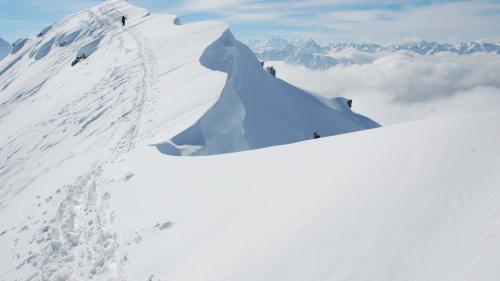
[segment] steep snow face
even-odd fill
[[[321,281],[342,280],[348,281],[385,280],[447,281],[472,280],[496,281],[500,275],[500,245],[499,241],[500,225],[500,126],[498,114],[481,114],[422,121],[242,153],[194,158],[164,157],[153,148],[140,148],[108,167],[102,176],[108,180],[100,188],[110,193],[110,207],[117,212],[113,227],[126,244],[127,262],[124,267],[131,280],[217,281],[222,280],[252,281],[257,280]]]
[[[0,36],[0,61],[4,59],[12,50],[12,48],[11,44],[6,41],[2,38]]]
[[[367,118],[352,112],[348,107],[345,99],[340,98],[329,100],[323,100],[272,76],[264,70],[249,48],[236,40],[228,30],[219,39],[207,48],[200,60],[203,65],[211,69],[227,73],[228,77],[220,98],[217,102],[197,123],[172,139],[172,143],[178,148],[167,154],[184,155],[207,155],[241,151],[300,141],[310,139],[315,131],[323,136],[328,136],[378,127],[377,123]],[[169,144],[160,144],[164,147]]]

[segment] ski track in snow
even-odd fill
[[[129,150],[131,150],[136,144],[140,135],[140,125],[142,121],[142,113],[147,102],[148,95],[152,88],[151,84],[157,72],[154,69],[154,61],[152,51],[148,49],[144,43],[145,39],[138,34],[134,32],[127,26],[123,27],[123,28],[137,46],[139,53],[138,53],[144,73],[142,79],[142,86],[138,87],[136,85],[136,90],[141,92],[139,103],[134,107],[137,111],[137,116],[133,132],[130,136],[132,141]],[[112,22],[116,22],[121,16],[120,14],[103,11],[101,7],[101,12]],[[120,32],[120,39],[123,46],[123,32]],[[114,37],[115,35],[110,36]]]
[[[135,147],[140,138],[140,130],[142,119],[142,113],[148,101],[148,97],[156,74],[152,51],[145,47],[144,39],[128,27],[123,28],[115,23],[119,15],[99,11],[108,17],[106,22],[100,23],[103,27],[110,25],[103,33],[109,32],[113,26],[118,30],[109,35],[107,40],[119,39],[120,52],[125,52],[125,41],[129,40],[137,46],[137,54],[143,75],[138,84],[132,86],[124,91],[134,91],[139,94],[132,109],[135,115],[135,120],[121,139],[121,142],[111,158],[105,161],[94,164],[94,168],[88,173],[79,177],[75,184],[61,188],[66,194],[59,206],[55,217],[46,225],[42,227],[42,237],[32,237],[40,245],[39,252],[30,254],[16,269],[30,264],[37,271],[27,280],[80,280],[93,279],[100,274],[107,274],[107,280],[128,280],[127,275],[122,269],[122,265],[127,261],[126,254],[120,250],[117,235],[111,231],[111,224],[113,215],[109,210],[106,202],[110,195],[106,193],[101,195],[98,182],[104,180],[100,178],[102,167]],[[124,70],[110,65],[109,70],[110,76],[102,78],[92,91],[98,93],[101,88],[109,87],[113,80],[121,80],[121,78],[134,76],[135,67],[125,67],[125,72],[118,76]],[[88,118],[77,134],[83,133],[95,121],[107,111],[109,103],[104,102],[98,106],[102,109]],[[98,18],[95,14],[90,14],[97,22]],[[129,83],[120,83],[121,86]]]

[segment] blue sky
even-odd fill
[[[281,37],[291,39],[299,37],[316,39],[321,42],[330,42],[345,41],[391,43],[396,41],[417,40],[433,40],[447,42],[477,40],[500,42],[500,0],[473,0],[469,1],[443,0],[439,1],[423,0],[390,0],[384,1],[362,0],[129,0],[132,4],[148,8],[154,13],[164,12],[178,14],[183,22],[188,22],[209,19],[215,19],[228,22],[233,32],[240,39],[245,40],[255,38]],[[0,0],[0,36],[11,42],[20,37],[33,36],[44,27],[67,15],[93,6],[102,1],[94,0]]]

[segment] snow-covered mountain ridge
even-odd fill
[[[303,65],[309,68],[314,69],[324,70],[336,65],[360,64],[364,62],[357,60],[344,55],[343,53],[351,51],[372,54],[388,52],[406,51],[421,55],[432,55],[440,53],[447,52],[463,55],[485,52],[500,54],[500,45],[492,43],[478,42],[461,42],[453,44],[423,41],[388,45],[384,46],[373,43],[331,43],[321,46],[312,39],[306,41],[300,40],[295,40],[291,42],[278,38],[273,38],[269,40],[249,40],[248,45],[255,53],[259,59],[267,61],[284,61],[291,64],[296,64]]]
[[[500,274],[496,261],[500,258],[499,159],[500,126],[497,114],[478,114],[436,119],[380,128],[377,123],[350,110],[345,98],[321,98],[271,76],[263,69],[249,48],[235,39],[225,23],[201,22],[182,25],[174,15],[155,15],[120,0],[111,0],[66,18],[42,30],[36,37],[15,41],[13,51],[0,65],[0,280],[44,281],[227,280],[315,280],[319,281],[404,280],[495,280]],[[316,130],[324,138],[307,141]],[[303,49],[309,51],[318,47],[310,41]],[[205,157],[175,157],[171,155],[209,155]],[[119,20],[124,14],[128,19],[124,28]]]
[[[236,40],[230,32],[226,31],[221,37],[206,49],[200,60],[201,64],[211,69],[227,73],[228,77],[220,98],[195,124],[178,135],[172,138],[171,144],[164,143],[157,146],[167,154],[181,155],[185,154],[194,155],[207,155],[241,151],[295,142],[310,139],[315,132],[325,136],[334,135],[371,128],[380,127],[377,123],[363,116],[353,113],[349,107],[346,98],[335,98],[328,100],[308,94],[302,90],[272,76],[264,70],[249,48]],[[170,148],[172,143],[175,147]]]
[[[72,16],[41,31],[36,38],[29,38],[15,42],[12,54],[7,57],[0,68],[4,112],[22,112],[21,103],[29,100],[31,106],[39,107],[41,103],[32,103],[49,90],[51,95],[71,91],[77,102],[83,102],[77,97],[104,96],[103,92],[111,92],[109,98],[85,114],[76,114],[71,111],[74,106],[60,110],[71,118],[65,122],[82,124],[79,132],[72,133],[77,136],[102,122],[108,122],[114,125],[99,132],[106,134],[116,129],[116,121],[128,127],[132,114],[147,124],[134,126],[148,129],[152,126],[160,126],[170,123],[161,132],[165,137],[157,141],[163,146],[175,146],[172,153],[186,155],[214,154],[258,148],[309,139],[315,131],[324,136],[377,127],[377,123],[355,114],[347,107],[344,99],[324,100],[273,77],[262,68],[253,54],[247,47],[235,40],[225,24],[212,22],[181,25],[175,16],[150,15],[146,10],[135,8],[124,1],[108,1],[98,7]],[[210,109],[207,114],[212,116],[227,100],[231,100],[238,96],[242,103],[236,113],[223,110],[215,115],[230,122],[222,123],[217,120],[200,120],[197,124],[204,124],[203,133],[176,135],[195,122],[178,117],[190,115],[191,110],[198,110],[194,117]],[[118,100],[126,103],[135,100],[124,113],[125,107],[109,103],[119,95],[126,95]],[[130,27],[121,27],[119,21],[122,14],[129,16]],[[220,47],[212,48],[213,56],[204,51],[219,38]],[[146,26],[152,29],[166,27],[165,33],[144,30]],[[201,72],[219,77],[212,80],[206,76],[191,76]],[[84,80],[72,81],[81,71],[87,76]],[[168,122],[171,117],[175,121],[182,120],[184,125],[177,126]],[[178,89],[172,79],[165,76],[171,76],[183,82]],[[51,148],[62,139],[55,139],[50,142],[43,140]],[[147,121],[143,116],[143,106],[149,106]],[[138,62],[128,69],[127,64],[130,60]],[[103,79],[106,72],[111,73],[111,80]],[[287,124],[273,123],[273,120],[286,120]],[[155,117],[156,110],[167,116]],[[180,62],[184,59],[192,60],[189,65]],[[137,128],[132,130],[134,135],[142,133]],[[233,65],[229,68],[220,68],[221,64]],[[142,73],[142,78],[133,76],[135,72]],[[199,30],[204,23],[208,31]],[[224,83],[226,74],[231,83]],[[60,102],[60,98],[52,98],[53,102]],[[202,82],[186,83],[192,79]],[[187,44],[194,45],[193,50],[188,48]],[[182,52],[182,56],[175,56],[176,52]],[[124,114],[125,120],[119,118],[120,114]],[[71,68],[71,61],[78,64]],[[116,115],[111,121],[108,115]],[[66,130],[60,137],[68,135]],[[123,64],[115,67],[114,62]],[[285,107],[282,100],[288,100]],[[26,85],[33,85],[28,90]],[[53,139],[56,134],[49,134]],[[184,54],[182,48],[188,49]]]
[[[10,54],[0,62],[0,246],[0,258],[0,276],[9,280],[84,280],[122,274],[119,268],[123,262],[117,238],[109,229],[113,215],[106,205],[105,194],[100,193],[99,178],[106,165],[138,147],[153,147],[158,154],[201,155],[240,151],[310,139],[316,130],[324,136],[378,127],[377,123],[350,110],[344,98],[323,99],[273,77],[263,69],[251,51],[233,37],[226,24],[219,22],[201,22],[182,25],[177,17],[172,15],[154,15],[123,0],[108,0],[95,7],[67,17],[43,29],[37,36],[16,41]],[[189,135],[190,128],[201,128],[194,135]],[[124,27],[120,21],[122,16],[128,17]],[[42,202],[32,202],[32,198],[44,198]],[[20,222],[27,225],[14,226]]]

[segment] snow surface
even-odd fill
[[[321,136],[328,136],[360,130],[378,127],[377,123],[363,116],[353,113],[348,106],[345,99],[338,98],[327,101],[314,96],[272,76],[264,70],[249,48],[236,40],[228,30],[221,37],[207,48],[199,61],[208,68],[228,73],[228,77],[220,98],[207,113],[198,120],[194,125],[172,139],[172,144],[179,148],[181,152],[165,152],[169,154],[180,155],[186,154],[193,155],[211,155],[260,148],[311,139],[314,132],[318,132]],[[165,143],[159,147],[169,145]],[[187,146],[188,150],[181,147]]]
[[[483,114],[428,120],[243,153],[204,158],[181,158],[164,157],[152,148],[141,148],[112,164],[102,175],[103,191],[110,194],[110,207],[117,214],[112,227],[125,249],[127,260],[123,265],[131,280],[180,280],[451,280],[496,280],[500,273],[498,262],[500,258],[500,207],[498,203],[500,176],[500,127],[498,114]]]
[[[11,44],[6,41],[2,38],[0,36],[0,61],[2,60],[11,52],[12,48]]]
[[[308,139],[315,129],[325,136],[379,126],[374,121],[350,111],[344,98],[321,98],[265,73],[249,49],[234,39],[225,23],[211,22],[184,24],[174,15],[153,15],[122,0],[111,0],[46,27],[35,37],[15,41],[12,53],[0,63],[0,259],[0,280],[302,280],[495,280],[498,275],[500,212],[498,205],[499,165],[499,114],[482,114],[424,121],[243,152],[203,157],[174,157],[164,154],[195,155],[232,152]],[[71,62],[83,53],[87,57],[72,67]],[[126,28],[119,23],[122,14],[128,17]]]

